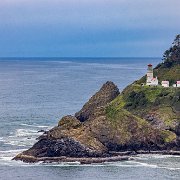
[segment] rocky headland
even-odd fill
[[[118,88],[114,83],[109,81],[105,83],[97,93],[90,98],[88,102],[84,105],[82,109],[73,116],[69,115],[62,118],[59,122],[57,126],[40,136],[34,146],[27,150],[17,155],[13,160],[21,160],[25,162],[36,162],[40,161],[49,162],[71,162],[78,161],[82,163],[97,163],[109,161],[114,161],[127,160],[129,156],[139,153],[156,153],[180,155],[180,88],[174,87],[165,88],[161,86],[154,87],[144,86],[140,85],[145,82],[145,77],[144,77],[128,86],[120,93]],[[165,58],[163,63],[161,63],[154,69],[157,74],[159,79],[163,79],[165,77],[170,78],[170,82],[173,83],[177,80],[180,80],[180,47],[174,45],[174,50]],[[166,75],[170,72],[170,76]]]

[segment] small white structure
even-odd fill
[[[176,83],[178,88],[179,86],[180,88],[180,81],[178,81]]]
[[[153,86],[157,86],[158,84],[158,80],[156,76],[154,79],[153,74],[153,69],[152,64],[148,64],[148,69],[147,74],[146,85]]]
[[[177,85],[175,84],[173,84],[173,87],[177,87]]]
[[[161,83],[163,87],[169,87],[169,81],[162,81],[162,83]]]

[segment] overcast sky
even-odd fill
[[[161,57],[163,53],[171,44],[176,34],[180,33],[180,0],[0,0],[0,56],[10,56],[33,57],[37,56],[70,57]]]

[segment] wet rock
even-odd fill
[[[38,130],[38,133],[42,132],[43,133],[47,132],[44,130]]]
[[[64,137],[66,138],[56,139],[43,139],[34,144],[34,146],[28,150],[20,154],[16,157],[14,158],[15,160],[20,158],[21,156],[25,155],[25,156],[44,157],[59,157],[63,156],[72,157],[99,157],[102,155],[101,152],[98,152],[88,148],[84,146],[79,142],[75,140],[72,138]]]
[[[42,162],[46,163],[61,162],[74,162],[84,164],[101,163],[108,162],[125,161],[131,159],[131,160],[133,159],[128,156],[120,156],[104,157],[86,157],[68,157],[64,156],[58,157],[40,157],[42,158],[32,156],[24,155],[18,155],[16,158],[16,160],[21,160],[28,163]]]
[[[58,125],[46,132],[38,138],[38,142],[30,149],[19,154],[13,159],[28,162],[36,162],[40,161],[49,162],[59,161],[63,162],[74,161],[78,160],[82,163],[88,163],[112,161],[116,161],[120,158],[108,158],[113,155],[108,151],[119,151],[121,155],[134,155],[141,150],[146,152],[155,151],[161,151],[165,150],[169,152],[170,150],[179,151],[180,143],[179,133],[180,134],[179,126],[176,126],[175,133],[167,129],[167,126],[159,115],[159,114],[154,111],[148,113],[143,112],[142,116],[138,116],[123,108],[125,98],[119,95],[119,91],[117,87],[114,83],[107,81],[95,95],[91,97],[89,101],[84,105],[82,109],[73,116],[69,115],[64,117],[59,121]]]

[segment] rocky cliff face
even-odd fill
[[[140,99],[136,101],[133,110],[130,106],[130,104],[135,102],[130,102],[131,98],[130,99],[132,89],[135,90],[135,88],[129,88],[122,92],[124,94],[119,94],[118,88],[111,82],[107,82],[102,87],[95,95],[91,97],[89,101],[84,105],[82,109],[73,116],[68,115],[64,117],[59,121],[58,125],[39,137],[39,141],[30,149],[19,154],[13,159],[31,162],[33,156],[33,161],[43,157],[85,157],[106,157],[110,156],[109,151],[134,151],[143,150],[147,151],[158,150],[179,150],[179,127],[177,117],[178,112],[174,112],[172,130],[165,125],[155,125],[151,122],[157,121],[156,124],[164,122],[168,118],[164,117],[149,113],[153,110],[150,105],[144,104],[148,102],[143,100],[144,103],[139,103],[145,96],[140,96]],[[157,105],[154,111],[158,110],[158,105]],[[138,92],[144,92],[142,88]],[[170,96],[174,96],[172,92]],[[161,105],[161,108],[166,106]],[[137,89],[142,87],[136,87]],[[156,96],[155,99],[159,96]]]
[[[107,153],[107,149],[105,145],[100,141],[97,138],[94,134],[90,121],[93,119],[98,118],[105,115],[105,106],[109,103],[119,95],[119,91],[117,87],[114,83],[107,81],[102,87],[95,95],[91,97],[89,101],[84,105],[82,109],[73,116],[68,115],[64,117],[59,121],[58,125],[42,135],[37,139],[39,140],[33,147],[28,150],[23,152],[14,158],[18,160],[30,161],[28,157],[40,158],[43,157],[58,157],[62,156],[73,157],[98,157],[103,156]]]
[[[145,75],[144,77],[125,88],[121,94],[115,84],[109,81],[105,83],[99,91],[93,96],[88,101],[79,112],[75,113],[75,116],[66,116],[61,119],[56,127],[53,128],[38,138],[38,142],[30,149],[19,154],[13,159],[31,162],[36,162],[42,160],[42,158],[49,160],[50,157],[55,157],[50,161],[57,160],[57,158],[64,159],[64,156],[71,158],[67,160],[73,161],[72,156],[73,158],[96,157],[105,157],[111,156],[110,151],[132,151],[130,152],[144,151],[148,152],[153,151],[161,151],[165,150],[171,154],[172,154],[172,150],[177,152],[174,154],[180,154],[180,88],[169,88],[157,87],[141,86],[140,84],[145,81]],[[164,61],[155,68],[155,73],[158,73],[160,80],[166,78],[172,83],[176,82],[180,77],[180,62],[179,55],[180,49],[179,44],[176,43],[166,54]],[[99,162],[99,160],[95,158],[94,162]],[[107,161],[106,157],[103,161]]]
[[[119,90],[116,85],[112,82],[108,81],[109,82],[106,82],[96,94],[92,96],[89,100],[83,107],[80,111],[75,114],[75,117],[78,119],[82,122],[87,121],[85,120],[91,119],[96,116],[97,110],[103,107],[109,103],[114,99],[120,94]]]

